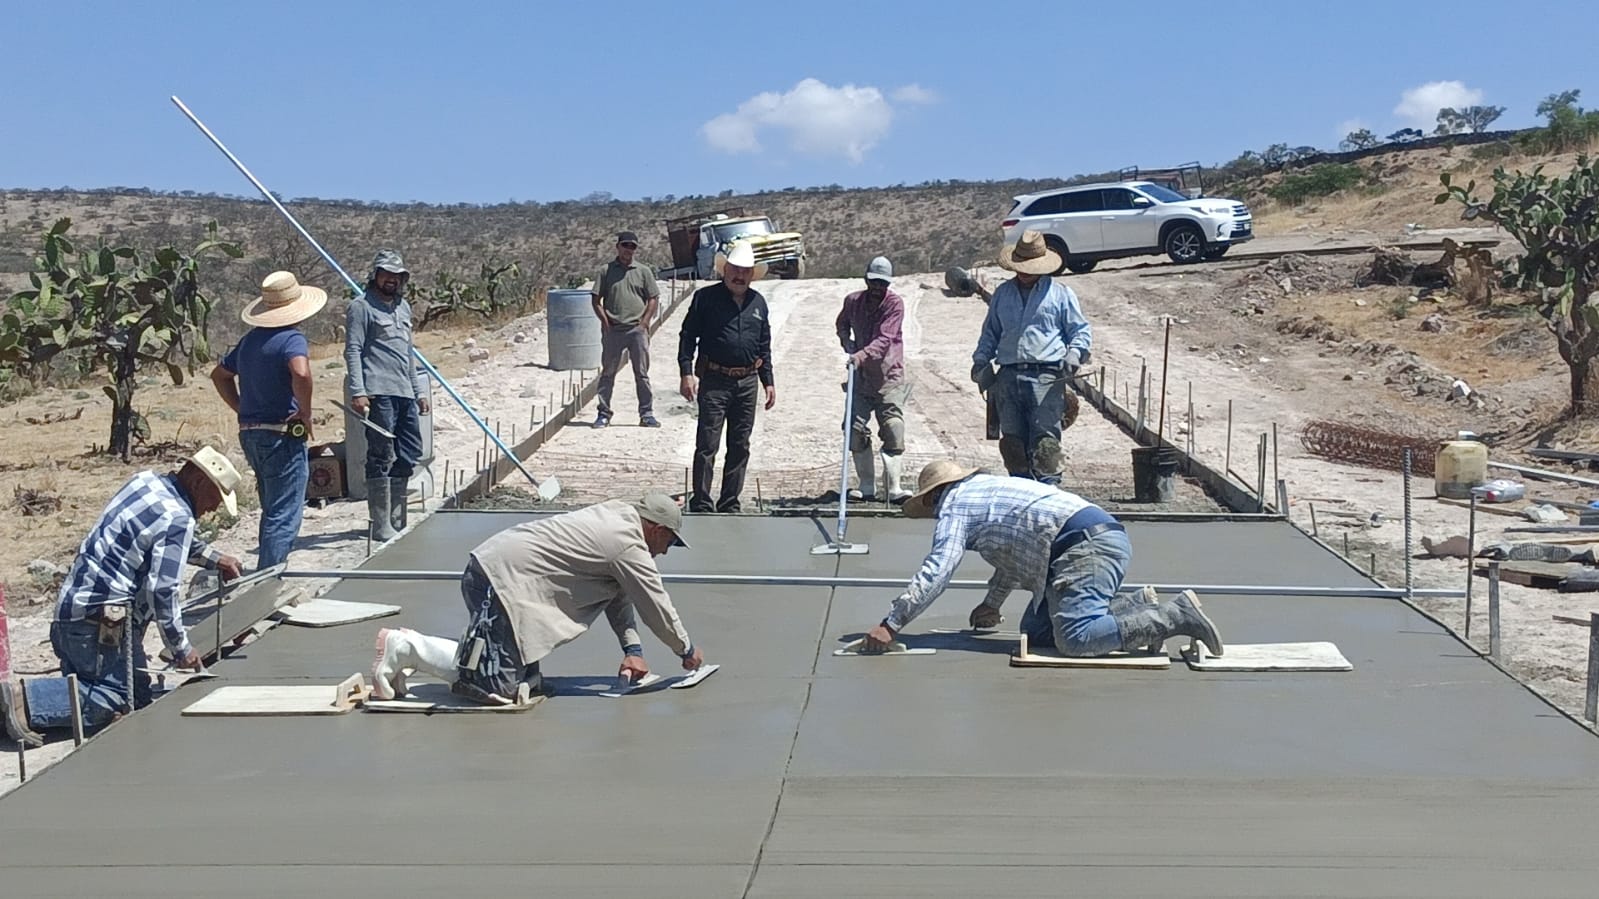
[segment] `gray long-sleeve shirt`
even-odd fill
[[[392,306],[375,289],[369,288],[364,296],[350,302],[346,314],[345,360],[347,368],[346,396],[397,396],[419,398],[426,396],[425,375],[417,372],[413,356],[412,314],[409,304],[401,295]]]

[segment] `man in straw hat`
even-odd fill
[[[703,652],[692,644],[662,582],[654,558],[681,545],[682,512],[670,496],[652,491],[632,501],[613,500],[519,525],[497,533],[471,551],[460,587],[470,619],[460,642],[395,627],[378,631],[378,657],[373,670],[374,694],[382,700],[406,694],[406,670],[422,672],[451,684],[452,692],[487,705],[511,702],[523,682],[536,692],[543,686],[539,663],[551,651],[583,634],[603,611],[624,650],[619,673],[635,682],[648,672],[634,614],[678,656],[684,669],[693,671],[703,664]]]
[[[364,295],[351,301],[346,311],[345,359],[347,370],[346,392],[355,413],[369,416],[374,423],[396,436],[392,440],[368,428],[365,435],[367,450],[364,462],[364,478],[372,538],[387,542],[406,526],[406,502],[409,480],[422,454],[420,416],[429,412],[424,374],[418,372],[413,357],[412,309],[402,293],[410,278],[399,253],[384,248],[376,253]],[[346,460],[352,469],[357,460]]]
[[[268,568],[286,561],[300,530],[309,474],[307,442],[314,437],[311,413],[313,378],[309,364],[309,342],[297,326],[326,306],[326,291],[299,283],[292,273],[281,271],[270,274],[262,283],[262,294],[242,310],[241,317],[251,328],[211,372],[212,381],[224,401],[238,416],[240,446],[255,475],[262,515],[258,530],[258,568]]]
[[[946,588],[967,549],[976,549],[995,569],[988,595],[970,617],[973,628],[993,628],[1000,622],[999,607],[1012,588],[1030,589],[1034,596],[1019,626],[1033,648],[1054,648],[1064,656],[1084,657],[1161,644],[1172,635],[1201,639],[1213,655],[1222,655],[1223,642],[1192,591],[1184,591],[1173,602],[1158,604],[1150,591],[1137,597],[1118,594],[1132,550],[1123,526],[1106,511],[1079,496],[1034,481],[983,474],[948,460],[935,460],[921,471],[917,491],[903,506],[907,517],[936,517],[933,547],[904,593],[894,600],[886,617],[867,634],[867,649],[881,651]]]
[[[911,494],[902,488],[902,455],[905,450],[903,408],[910,389],[904,374],[902,325],[904,313],[904,301],[891,289],[892,265],[886,257],[878,256],[868,264],[865,274],[866,289],[848,294],[834,324],[844,353],[844,364],[855,369],[854,395],[851,403],[850,445],[859,484],[853,498],[876,499],[875,468],[869,432],[870,417],[876,414],[884,473],[884,496],[891,503],[901,503]]]
[[[765,298],[750,285],[766,274],[767,266],[756,261],[752,248],[744,241],[734,241],[726,253],[717,253],[713,264],[722,281],[696,291],[681,326],[678,356],[681,378],[680,393],[690,401],[698,400],[698,424],[689,512],[739,512],[760,387],[765,389],[765,410],[773,409],[777,398],[772,367],[770,316]],[[713,506],[711,492],[716,453],[726,424],[726,453],[720,497]]]
[[[240,560],[216,550],[194,534],[197,520],[220,506],[236,515],[235,492],[241,476],[224,454],[204,445],[177,470],[163,476],[147,470],[136,473],[114,495],[82,543],[60,592],[50,632],[51,645],[60,661],[61,677],[30,679],[21,691],[0,680],[0,718],[8,735],[20,743],[43,745],[38,731],[72,728],[73,717],[68,675],[77,674],[83,724],[91,730],[109,723],[126,711],[129,695],[127,652],[131,646],[134,675],[132,698],[136,708],[149,704],[151,695],[144,645],[144,633],[153,620],[178,668],[199,669],[202,659],[188,639],[181,606],[184,561],[219,572],[225,580],[240,577]]]
[[[1016,275],[993,292],[973,360],[972,379],[983,389],[996,391],[1001,436],[999,448],[1009,474],[1058,484],[1063,465],[1060,441],[1068,377],[1087,359],[1093,334],[1073,291],[1052,277],[1063,265],[1060,255],[1046,245],[1040,232],[1027,229],[1015,244],[1002,249],[999,264]],[[997,381],[992,367],[999,365]]]

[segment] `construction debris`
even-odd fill
[[[20,485],[14,486],[14,504],[24,517],[39,517],[56,513],[62,508],[61,496],[41,490],[26,488]]]
[[[25,417],[24,421],[31,425],[45,425],[81,419],[85,408],[81,406],[74,413],[69,415],[65,413],[48,413],[40,417],[31,416]]]
[[[1482,306],[1492,300],[1493,264],[1491,251],[1483,247],[1466,247],[1447,237],[1443,242],[1443,253],[1437,261],[1417,264],[1402,248],[1379,247],[1374,250],[1372,261],[1367,271],[1356,279],[1356,286],[1386,285],[1409,286],[1426,289],[1447,289],[1458,294],[1469,303]],[[1463,260],[1464,266],[1456,265]]]
[[[1399,472],[1403,467],[1403,450],[1411,449],[1411,470],[1413,475],[1430,477],[1434,474],[1435,456],[1439,442],[1438,438],[1384,431],[1330,420],[1313,420],[1304,426],[1300,435],[1302,443],[1310,453],[1336,461]]]

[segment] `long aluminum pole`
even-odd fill
[[[1326,587],[1295,585],[1124,584],[1118,590],[1122,593],[1138,593],[1147,586],[1164,593],[1191,589],[1201,594],[1251,596],[1293,596],[1397,598],[1407,595],[1403,589],[1375,587]],[[661,579],[667,583],[712,585],[837,587],[854,588],[904,588],[906,581],[900,578],[763,575],[729,575],[662,572]],[[373,580],[451,581],[461,579],[460,570],[362,570],[289,570],[282,573],[283,578]],[[1460,598],[1464,591],[1447,589],[1417,589],[1414,595],[1442,598]],[[955,589],[989,589],[990,583],[978,580],[951,580],[947,587]]]
[[[844,434],[841,455],[841,470],[839,486],[839,507],[836,531],[836,542],[840,545],[846,544],[848,477],[849,462],[853,420],[853,389],[856,375],[855,364],[847,364],[846,402],[843,429]]]
[[[285,218],[311,246],[349,285],[358,295],[364,290],[309,233],[281,203],[178,97],[172,95],[171,100]],[[542,483],[533,476],[509,448],[490,429],[478,414],[419,350],[413,347],[412,352],[428,373],[489,437],[538,490],[539,496],[547,501],[555,498],[560,492],[559,482],[553,476]]]

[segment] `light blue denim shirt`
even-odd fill
[[[973,360],[977,364],[997,361],[1001,364],[1062,362],[1070,349],[1077,349],[1081,357],[1091,347],[1092,329],[1082,312],[1076,294],[1068,287],[1045,275],[1038,280],[1025,300],[1015,278],[1002,283],[992,296]]]

